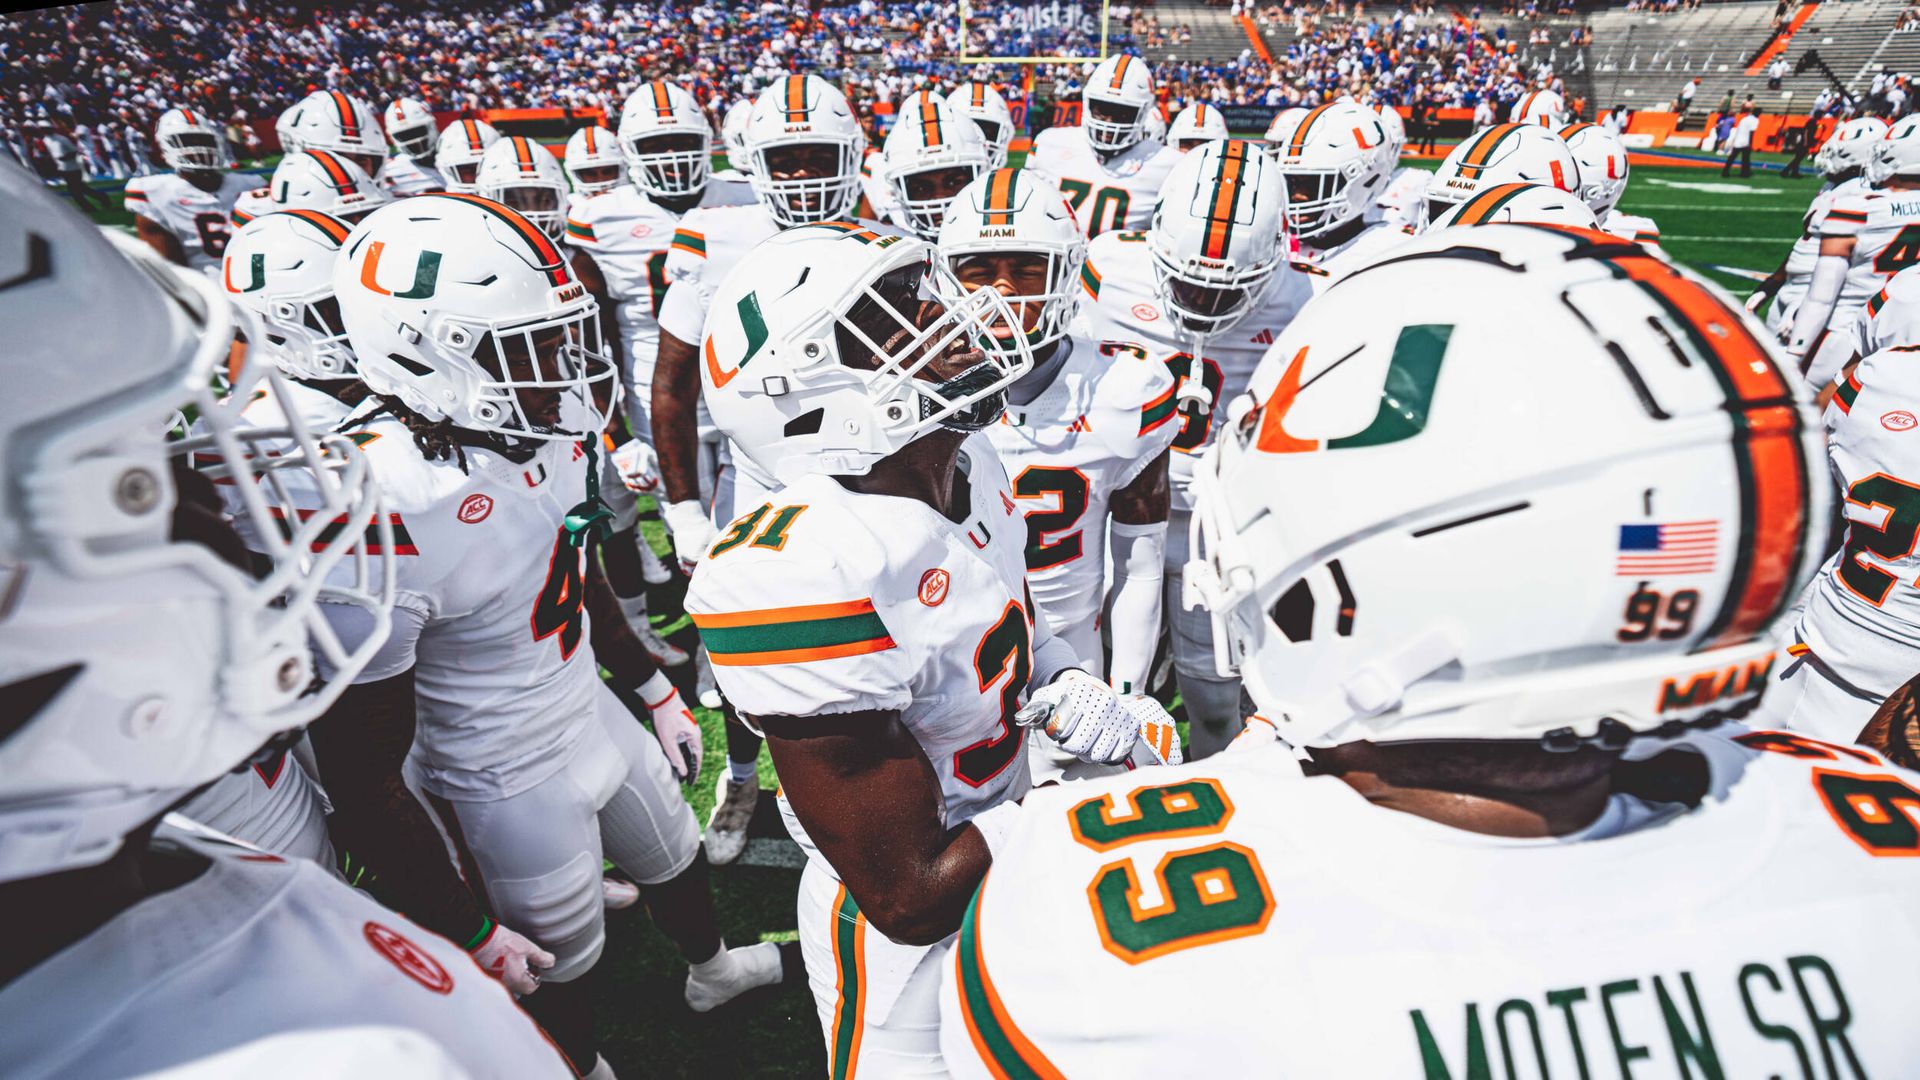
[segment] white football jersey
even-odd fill
[[[1091,240],[1081,282],[1085,296],[1080,303],[1076,333],[1100,342],[1134,344],[1154,359],[1165,362],[1178,380],[1198,378],[1211,401],[1211,410],[1203,414],[1192,407],[1181,408],[1170,467],[1175,510],[1192,506],[1187,490],[1195,459],[1212,441],[1230,399],[1244,391],[1259,360],[1314,291],[1312,274],[1287,265],[1275,270],[1254,309],[1226,332],[1208,339],[1196,370],[1192,337],[1179,331],[1163,310],[1155,286],[1149,253],[1143,232],[1113,232]]]
[[[1660,234],[1657,224],[1652,218],[1624,213],[1615,207],[1600,224],[1601,230],[1616,237],[1650,246],[1658,246]]]
[[[1920,269],[1908,269],[1895,274],[1865,305],[1853,328],[1855,336],[1854,353],[1860,356],[1866,356],[1884,349],[1920,346]]]
[[[1803,218],[1803,231],[1790,250],[1783,267],[1785,280],[1770,307],[1766,322],[1769,329],[1777,332],[1792,324],[1793,314],[1808,291],[1818,257],[1821,231],[1827,214],[1840,198],[1849,194],[1872,190],[1864,178],[1857,177],[1835,186],[1824,189],[1814,196]]]
[[[1615,794],[1598,822],[1577,837],[1527,841],[1474,834],[1371,804],[1336,777],[1306,777],[1279,743],[1234,750],[1195,764],[1035,790],[970,909],[943,974],[941,1044],[953,1076],[1576,1077],[1815,1076],[1813,1060],[1846,1061],[1824,1075],[1905,1075],[1920,1058],[1920,1030],[1911,1021],[1911,972],[1920,961],[1920,859],[1920,837],[1910,810],[1920,799],[1920,778],[1851,747],[1830,747],[1785,732],[1691,739],[1706,761],[1711,789],[1696,810]]]
[[[500,800],[531,788],[563,766],[596,716],[593,697],[598,681],[584,601],[584,552],[570,543],[561,521],[585,497],[585,452],[574,442],[546,442],[523,464],[487,448],[465,446],[465,468],[456,460],[427,461],[404,426],[389,417],[349,428],[379,478],[393,531],[397,584],[393,635],[357,679],[367,683],[415,670],[419,724],[412,753],[431,795],[466,801]]]
[[[272,200],[270,187],[262,186],[244,192],[235,202],[229,213],[230,225],[235,231],[259,216],[279,210],[281,207]]]
[[[320,789],[291,751],[282,750],[237,772],[227,773],[179,808],[180,815],[272,854],[309,860],[332,869],[333,851],[325,823],[329,807]]]
[[[1920,264],[1920,191],[1891,191],[1870,189],[1841,196],[1832,203],[1820,225],[1821,239],[1854,236],[1855,242],[1848,273],[1828,328],[1850,328],[1850,322],[1842,316],[1860,307],[1898,271]]]
[[[1077,220],[1090,239],[1111,231],[1144,230],[1150,223],[1160,191],[1173,167],[1183,158],[1180,152],[1153,139],[1144,139],[1130,147],[1104,159],[1092,148],[1082,127],[1051,127],[1037,134],[1023,166],[1050,179],[1067,198]]]
[[[189,268],[205,272],[218,269],[231,229],[229,213],[242,194],[260,187],[260,178],[240,171],[223,173],[219,186],[212,192],[205,191],[173,172],[135,176],[125,184],[124,201],[128,211],[155,223],[179,240]]]
[[[1035,645],[1052,635],[1029,620],[1024,551],[1027,534],[1001,464],[985,435],[975,434],[961,448],[969,499],[966,521],[957,524],[920,500],[853,492],[832,476],[812,475],[784,488],[722,532],[694,573],[686,599],[726,699],[745,714],[805,717],[868,710],[896,710],[925,753],[941,784],[943,822],[949,829],[1030,788],[1022,730],[1012,720],[1025,697]],[[789,827],[812,858],[821,858],[789,812]]]
[[[1310,267],[1325,272],[1320,274],[1308,273],[1316,292],[1320,291],[1364,261],[1387,249],[1405,242],[1417,233],[1417,229],[1409,225],[1392,225],[1383,221],[1366,227],[1343,241],[1324,247],[1317,247],[1305,241],[1298,241],[1294,255],[1296,272]]]
[[[1368,220],[1392,226],[1411,227],[1417,231],[1424,223],[1422,217],[1427,189],[1434,174],[1424,169],[1404,166],[1393,173],[1384,189],[1368,211]]]
[[[1036,606],[1057,635],[1065,627],[1092,625],[1100,616],[1106,585],[1106,527],[1110,498],[1165,452],[1181,427],[1173,377],[1166,364],[1135,344],[1101,344],[1068,336],[1058,345],[1069,352],[1050,384],[1026,405],[1009,404],[1005,415],[986,430],[1010,477],[1016,504],[1025,517],[1028,580]]]
[[[1920,558],[1914,540],[1920,533],[1920,440],[1920,374],[1910,350],[1885,350],[1865,357],[1852,372],[1841,376],[1825,415],[1829,463],[1846,496],[1841,508],[1848,524],[1844,546],[1830,558],[1811,588],[1796,631],[1822,663],[1857,687],[1884,697],[1920,671]]]
[[[138,903],[0,989],[0,1056],[10,1077],[83,1079],[139,1075],[204,1058],[272,1035],[375,1024],[419,1031],[452,1055],[471,1077],[571,1077],[556,1049],[497,981],[486,974],[463,951],[336,880],[322,868],[163,828],[154,845],[208,861],[207,868],[191,881]]]
[[[396,152],[385,160],[374,180],[393,197],[403,197],[445,190],[445,180],[430,161],[417,161],[408,155]]]

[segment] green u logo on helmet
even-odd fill
[[[264,287],[264,253],[254,253],[249,258],[249,271],[250,283],[243,288],[236,286],[231,277],[231,272],[234,260],[228,259],[224,268],[224,283],[227,290],[232,293],[241,293],[257,291]]]
[[[427,299],[435,294],[442,256],[439,252],[423,249],[417,258],[411,285],[404,291],[394,292],[382,287],[377,280],[378,266],[384,250],[384,242],[375,241],[370,243],[360,276],[361,284],[375,294],[403,299]]]

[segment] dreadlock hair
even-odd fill
[[[363,425],[383,413],[393,415],[412,435],[416,445],[429,461],[454,459],[463,473],[470,471],[458,429],[449,418],[429,420],[405,406],[398,398],[370,392],[369,397],[379,402],[379,408],[362,419]]]

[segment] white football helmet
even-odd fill
[[[1591,123],[1583,122],[1568,125],[1558,132],[1575,159],[1578,167],[1578,193],[1597,218],[1603,218],[1613,210],[1624,193],[1630,171],[1629,154],[1619,135],[1610,128]]]
[[[363,382],[375,393],[394,398],[428,420],[450,419],[456,427],[524,440],[574,440],[603,429],[607,413],[594,392],[613,376],[609,358],[601,343],[597,303],[573,275],[562,252],[543,230],[508,206],[473,195],[435,193],[400,200],[369,215],[352,233],[333,273],[337,298]]]
[[[1047,259],[1046,284],[1039,293],[1016,293],[1006,297],[1016,320],[1026,320],[1030,306],[1039,306],[1034,328],[1025,335],[1026,343],[1036,350],[1065,336],[1075,311],[1077,290],[1087,256],[1085,237],[1059,189],[1039,172],[1004,167],[975,179],[952,201],[938,236],[938,256],[958,278],[969,259],[1033,252]]]
[[[958,192],[988,168],[989,154],[979,128],[966,118],[957,116],[939,96],[927,95],[907,111],[899,113],[885,141],[883,154],[885,175],[915,235],[930,242],[937,238],[948,206]]]
[[[1147,62],[1131,54],[1115,54],[1100,62],[1088,77],[1083,93],[1082,125],[1091,146],[1099,153],[1115,153],[1140,142],[1146,135],[1147,113],[1158,109],[1151,72]]]
[[[1577,195],[1544,185],[1515,182],[1481,189],[1471,198],[1454,206],[1439,218],[1425,226],[1425,231],[1435,231],[1456,226],[1503,224],[1547,224],[1597,230],[1598,222],[1593,211]]]
[[[657,80],[644,86],[629,98],[622,110],[617,141],[635,186],[654,198],[682,199],[699,195],[706,186],[711,166],[712,132],[705,114],[691,94],[677,84]]]
[[[1387,132],[1378,114],[1349,100],[1337,100],[1301,113],[1290,129],[1269,132],[1279,173],[1285,182],[1287,227],[1302,239],[1319,235],[1362,216],[1388,185],[1396,159],[1390,151]]]
[[[377,117],[368,102],[338,90],[313,92],[281,119],[283,149],[289,152],[301,150],[327,150],[351,159],[369,176],[377,176],[386,157],[387,145]]]
[[[475,192],[478,171],[487,149],[500,140],[499,132],[485,121],[467,119],[453,122],[441,131],[436,147],[435,168],[442,177],[449,192],[471,194]]]
[[[1883,119],[1868,116],[1851,119],[1840,124],[1815,155],[1815,164],[1829,180],[1839,181],[1853,174],[1864,172],[1871,162],[1873,147],[1888,134],[1889,127]]]
[[[722,137],[729,167],[742,174],[750,174],[752,165],[751,157],[746,148],[745,137],[754,104],[752,99],[742,98],[734,101],[729,107],[723,119]]]
[[[417,162],[426,162],[434,152],[439,132],[438,124],[432,112],[418,99],[403,97],[390,102],[383,115],[387,136],[393,148]]]
[[[1491,226],[1427,235],[1382,254],[1335,281],[1302,310],[1260,362],[1247,392],[1230,401],[1218,444],[1195,471],[1197,558],[1185,568],[1190,594],[1210,611],[1224,669],[1237,669],[1256,707],[1293,746],[1424,739],[1538,740],[1548,748],[1617,747],[1631,735],[1741,709],[1778,674],[1772,627],[1822,560],[1830,497],[1819,420],[1766,332],[1716,287],[1632,245],[1595,242],[1590,233],[1520,226]]]
[[[1283,145],[1297,127],[1301,118],[1310,110],[1304,107],[1293,106],[1282,109],[1276,113],[1262,137],[1262,142],[1267,153],[1277,157]]]
[[[1285,185],[1279,168],[1252,141],[1227,140],[1208,143],[1183,158],[1169,174],[1146,236],[1159,298],[1172,320],[1189,333],[1210,335],[1230,328],[1252,308],[1291,246],[1285,234]]]
[[[1165,144],[1169,125],[1166,117],[1156,105],[1148,109],[1144,115],[1143,132],[1145,139]]]
[[[1564,100],[1557,92],[1545,89],[1528,91],[1515,101],[1510,114],[1511,122],[1547,127],[1554,131],[1566,126],[1570,119]]]
[[[1513,182],[1539,183],[1572,193],[1579,183],[1579,167],[1568,147],[1553,130],[1540,126],[1510,123],[1481,130],[1455,146],[1442,161],[1427,189],[1424,221],[1432,221],[1486,187]]]
[[[0,636],[0,883],[100,864],[118,851],[125,836],[323,713],[386,638],[392,599],[391,533],[368,462],[345,438],[314,433],[298,418],[281,375],[268,362],[245,361],[222,398],[214,390],[237,328],[258,335],[253,317],[229,305],[212,277],[176,271],[142,243],[97,229],[9,160],[0,164],[0,307],[10,340],[0,366],[34,391],[0,395],[0,466],[10,480],[0,494],[0,576],[6,598]],[[372,631],[358,650],[344,651],[317,607],[322,600],[363,609]],[[265,538],[251,563],[208,480],[231,486],[230,514]],[[277,428],[251,428],[239,415],[259,397],[280,403],[287,418]],[[282,496],[292,482],[318,494],[298,513]],[[182,412],[196,413],[197,435],[172,439]],[[101,318],[101,297],[111,297],[111,317]]]
[[[308,380],[335,380],[356,378],[352,351],[347,342],[334,296],[333,265],[352,227],[345,222],[315,210],[298,209],[261,215],[234,232],[224,252],[222,282],[230,300],[257,315],[265,334],[252,343],[291,377]]]
[[[1920,114],[1910,114],[1894,123],[1880,140],[1872,143],[1866,171],[1869,181],[1877,186],[1893,175],[1920,176]]]
[[[1004,349],[981,350],[993,324],[1017,319],[997,289],[964,290],[923,240],[877,234],[854,224],[830,222],[787,230],[762,243],[721,285],[714,298],[702,346],[702,390],[714,421],[736,447],[783,484],[813,473],[856,476],[935,428],[972,431],[996,420],[1004,409],[1006,387],[1031,368],[1031,350],[1017,337]],[[967,366],[937,379],[939,363]]]
[[[269,195],[278,209],[311,209],[353,222],[373,209],[390,201],[392,197],[350,159],[327,150],[308,150],[286,155],[276,168],[268,184]]]
[[[568,184],[563,167],[547,147],[525,136],[510,136],[488,148],[476,177],[476,194],[507,206],[531,221],[552,239],[557,240],[562,232],[568,198]]]
[[[623,178],[626,162],[619,143],[613,132],[597,125],[592,125],[574,131],[566,143],[562,164],[575,192],[584,196],[610,190],[625,182]]]
[[[1401,156],[1406,142],[1406,130],[1404,120],[1393,105],[1380,102],[1376,102],[1366,106],[1378,116],[1388,139],[1388,158],[1396,164]]]
[[[1230,134],[1224,115],[1218,108],[1197,100],[1178,114],[1168,127],[1167,142],[1182,152],[1188,152],[1204,142],[1227,139]]]
[[[860,171],[867,140],[842,91],[815,75],[789,75],[770,85],[755,101],[745,138],[752,164],[751,179],[756,196],[781,228],[833,220],[851,213],[860,195]],[[791,174],[804,171],[815,175],[796,177]]]
[[[203,113],[192,109],[174,108],[163,112],[156,124],[155,141],[168,168],[178,172],[209,172],[230,169],[235,165],[231,150],[220,127]]]
[[[1015,132],[1013,117],[1004,97],[990,84],[979,80],[960,83],[946,98],[947,104],[958,114],[972,120],[980,130],[989,152],[989,169],[998,169],[1005,166],[1009,147]]]

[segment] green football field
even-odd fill
[[[802,984],[757,993],[710,1014],[696,1015],[685,1007],[681,994],[686,969],[669,942],[653,929],[643,909],[610,913],[606,955],[597,973],[603,988],[602,1030],[606,1057],[624,1077],[780,1077],[821,1075],[826,1056],[810,996]],[[1742,297],[1782,259],[1798,231],[1801,213],[1820,185],[1816,177],[1790,182],[1767,170],[1747,179],[1721,179],[1716,170],[1693,167],[1636,165],[1622,208],[1657,220],[1666,250]],[[796,849],[783,838],[772,804],[773,772],[763,749],[759,773],[766,792],[753,831],[757,838],[740,864],[714,868],[713,887],[722,930],[731,945],[796,939],[794,899],[799,877]],[[706,761],[700,782],[685,792],[703,825],[714,799],[714,779],[725,769],[723,728],[718,713],[698,709],[706,740]],[[656,619],[657,627],[691,650],[696,635],[686,619],[677,617]],[[678,581],[652,593],[652,611],[678,612]],[[650,511],[642,527],[657,551],[672,556],[662,528]],[[95,217],[103,224],[130,226],[128,215],[118,209]],[[692,700],[689,668],[670,671]]]

